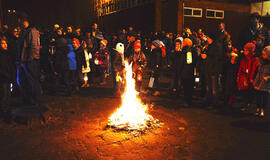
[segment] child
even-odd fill
[[[257,111],[256,115],[263,117],[264,115],[264,110],[267,104],[268,100],[268,93],[270,90],[270,46],[268,46],[263,49],[260,63],[256,77],[253,84],[256,91],[257,109]]]
[[[116,51],[116,54],[113,62],[114,74],[115,94],[114,92],[115,96],[119,97],[123,88],[122,83],[123,85],[123,80],[124,76],[123,74],[125,66],[124,61],[124,44],[118,42],[114,50]]]
[[[99,51],[94,54],[96,67],[98,72],[99,72],[100,84],[100,85],[104,85],[106,84],[106,80],[105,73],[108,67],[109,63],[108,61],[109,51],[107,47],[108,42],[106,41],[108,40],[101,40],[100,44],[100,48]]]
[[[241,110],[244,111],[246,111],[251,103],[253,99],[253,87],[252,83],[253,83],[255,77],[254,77],[256,69],[259,63],[259,59],[255,57],[254,58],[255,44],[251,43],[247,43],[244,47],[244,53],[245,57],[241,59],[237,77],[237,86],[240,91],[242,94],[244,99],[245,105]]]

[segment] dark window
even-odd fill
[[[207,17],[215,17],[215,11],[207,11]]]
[[[201,16],[201,10],[193,10],[193,15],[196,16]]]
[[[223,12],[218,12],[217,10],[216,15],[216,17],[219,18],[223,18]]]
[[[192,16],[192,9],[189,9],[185,8],[184,11],[184,15],[188,15]]]

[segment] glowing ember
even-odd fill
[[[125,62],[126,78],[125,90],[123,95],[122,96],[122,103],[121,107],[117,109],[117,110],[109,119],[109,123],[108,125],[122,129],[137,130],[142,130],[149,126],[149,122],[154,120],[155,121],[153,117],[151,115],[147,114],[148,106],[141,103],[141,101],[138,97],[138,93],[135,89],[135,80],[133,79],[132,72],[132,64],[129,65],[128,62]]]

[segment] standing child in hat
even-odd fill
[[[172,66],[174,71],[173,74],[173,82],[172,91],[177,93],[176,94],[180,93],[179,92],[180,86],[179,87],[180,74],[179,76],[180,72],[179,69],[180,69],[179,65],[180,57],[182,53],[182,49],[183,39],[184,38],[180,37],[176,39],[174,43],[175,43],[175,47],[173,51],[172,52],[173,60],[173,64]]]
[[[138,41],[135,41],[134,46],[134,51],[133,55],[131,55],[129,59],[130,59],[130,62],[132,62],[132,70],[134,74],[135,72],[136,86],[137,90],[140,91],[141,89],[141,83],[138,83],[139,81],[141,82],[142,80],[142,72],[143,70],[146,66],[147,62],[145,54],[142,52],[141,48],[141,44],[140,40],[136,40]]]
[[[114,72],[115,88],[115,93],[118,97],[119,96],[121,95],[121,91],[122,85],[121,85],[123,81],[122,81],[124,77],[123,76],[123,71],[125,67],[124,60],[124,44],[122,43],[117,43],[116,48],[114,49],[116,52],[116,53],[113,63]]]
[[[246,111],[252,102],[254,94],[254,91],[252,83],[253,83],[255,77],[255,73],[258,65],[259,65],[259,59],[253,56],[256,54],[254,53],[255,49],[255,44],[253,43],[247,43],[244,47],[244,53],[245,57],[241,59],[237,77],[237,86],[242,95],[244,99],[245,106],[240,110],[245,111]]]
[[[256,92],[257,107],[257,111],[256,115],[258,115],[262,117],[264,116],[264,110],[267,105],[268,101],[268,93],[270,90],[270,46],[268,46],[263,49],[261,58],[256,77],[253,84]]]
[[[152,68],[152,77],[150,78],[149,87],[154,88],[154,92],[153,95],[156,96],[160,95],[159,88],[159,82],[160,74],[162,66],[162,52],[161,47],[162,47],[159,40],[154,40],[151,45],[151,50]],[[153,85],[150,85],[151,80]]]
[[[101,40],[100,43],[100,48],[98,52],[96,52],[95,56],[94,54],[95,58],[95,63],[97,67],[97,71],[99,72],[100,81],[100,85],[104,85],[106,84],[105,73],[108,67],[109,63],[108,61],[109,51],[107,47],[108,42],[106,41],[108,40]]]

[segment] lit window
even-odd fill
[[[206,12],[206,18],[222,19],[224,19],[224,11],[222,10],[217,10],[207,9]]]
[[[202,17],[202,9],[200,8],[196,8],[184,7],[184,16],[191,17]]]

